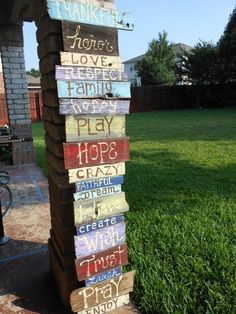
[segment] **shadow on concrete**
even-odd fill
[[[47,247],[45,245],[41,244],[41,249],[25,253],[25,256],[19,255],[9,257],[0,260],[0,271],[1,275],[0,288],[0,303],[1,313],[40,313],[49,314],[71,313],[68,309],[64,309],[57,293],[57,289],[50,271],[49,264]],[[25,246],[28,244],[18,241],[19,246]],[[29,247],[33,245],[28,242]]]

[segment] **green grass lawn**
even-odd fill
[[[236,109],[225,109],[157,112],[138,114],[132,114],[127,117],[127,133],[131,142],[131,160],[127,163],[125,189],[131,212],[126,214],[129,252],[129,264],[127,269],[137,269],[134,299],[142,313],[214,313],[231,314],[236,313]],[[42,124],[34,124],[34,136],[40,164],[45,170],[43,134]]]

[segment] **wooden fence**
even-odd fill
[[[30,117],[32,122],[38,121],[42,120],[42,105],[43,105],[42,101],[42,97],[41,92],[29,92],[30,113]],[[6,124],[9,124],[8,114],[6,98],[5,94],[0,94],[0,126],[2,126]]]
[[[212,85],[196,86],[190,85],[186,86],[151,86],[133,87],[131,90],[132,98],[130,112],[140,112],[160,110],[185,109],[202,108],[210,108],[230,106],[236,106],[236,84],[222,84]]]

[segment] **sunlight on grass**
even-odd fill
[[[125,184],[126,197],[130,205],[130,212],[126,214],[129,252],[129,264],[127,269],[137,269],[134,299],[142,313],[222,313],[227,314],[236,313],[236,270],[235,266],[236,254],[236,159],[236,109],[218,109],[214,110],[199,110],[160,112],[128,115],[127,120],[127,133],[131,142],[131,160],[127,164]],[[40,165],[46,169],[44,150],[42,124],[34,124],[34,137]]]

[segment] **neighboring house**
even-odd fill
[[[34,91],[39,92],[41,89],[40,81],[40,77],[38,78],[36,78],[30,75],[26,75],[28,86],[29,93],[30,91]]]
[[[126,72],[131,83],[131,85],[138,86],[142,85],[141,84],[141,79],[142,78],[138,77],[136,66],[136,63],[141,60],[145,57],[145,53],[141,55],[131,59],[124,62],[123,62],[125,74]],[[180,43],[178,44],[174,44],[173,46],[176,52],[176,64],[181,67],[182,57],[185,56],[187,52],[188,54],[193,48],[193,47]]]

